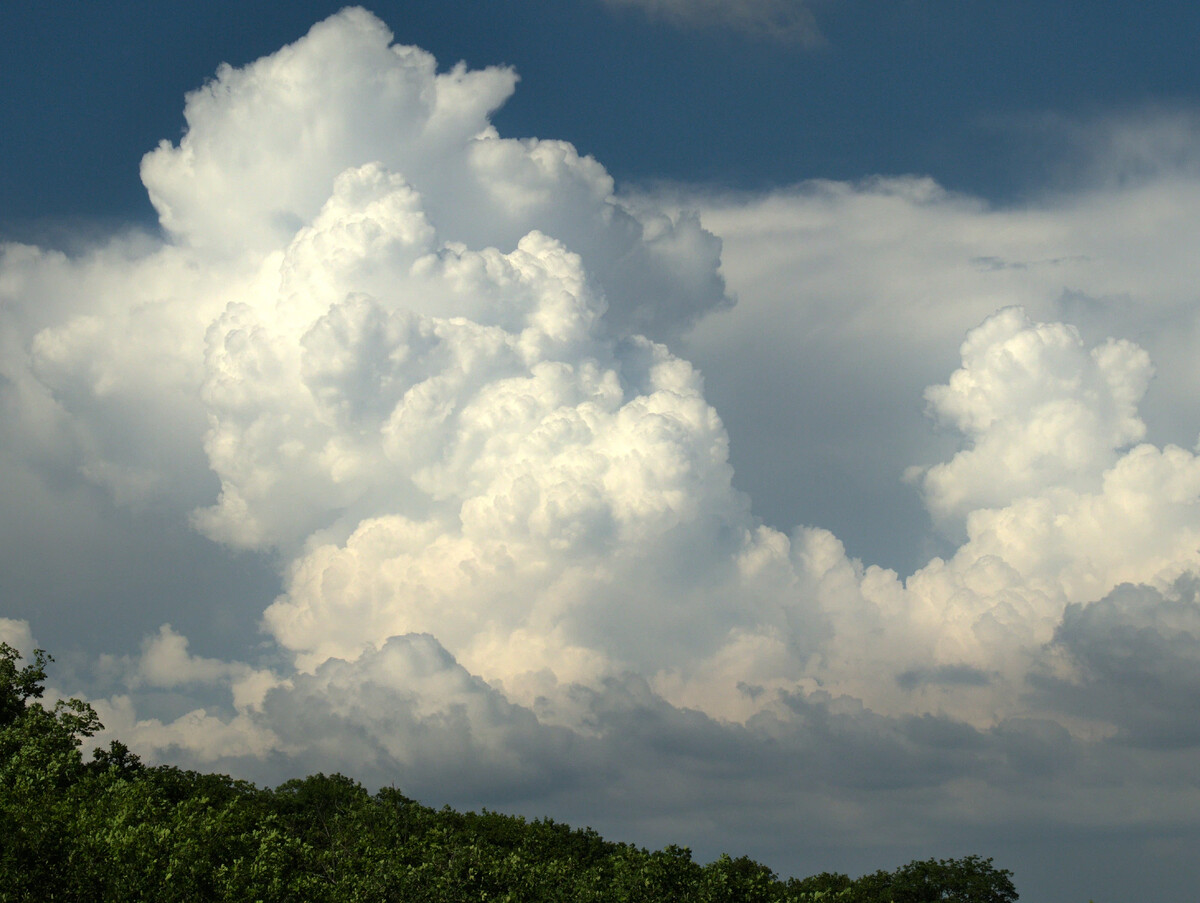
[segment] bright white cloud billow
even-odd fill
[[[927,179],[808,185],[759,197],[620,197],[603,166],[563,142],[503,139],[487,119],[515,87],[508,69],[439,71],[428,53],[399,45],[373,15],[350,8],[274,55],[218,76],[188,98],[186,135],[147,154],[141,169],[166,237],[123,236],[77,256],[16,244],[0,250],[0,459],[7,507],[56,524],[92,504],[145,524],[183,523],[242,562],[248,556],[278,565],[279,583],[268,597],[245,591],[265,641],[254,655],[197,653],[168,602],[140,617],[141,647],[72,664],[112,730],[144,753],[271,780],[306,769],[340,770],[442,801],[526,806],[656,841],[750,850],[789,870],[834,865],[795,854],[805,843],[957,853],[957,838],[1019,850],[1036,870],[1036,825],[1077,832],[1195,834],[1194,729],[1200,529],[1194,247],[1182,226],[1200,210],[1200,184],[1176,171],[1005,211],[945,193]],[[900,532],[887,556],[916,562],[900,572],[845,549],[880,541],[836,522],[846,514]],[[28,645],[41,624],[0,618],[0,635]]]

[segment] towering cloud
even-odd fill
[[[1129,342],[1110,340],[1095,349],[1086,349],[1077,331],[1062,324],[1030,324],[1020,311],[1009,308],[970,334],[962,349],[963,367],[954,373],[947,385],[930,387],[925,394],[934,416],[966,436],[971,445],[948,462],[934,467],[923,479],[927,503],[937,519],[962,518],[972,511],[1055,488],[1093,488],[1118,451],[1145,436],[1145,425],[1135,413],[1153,372],[1146,352]]]
[[[226,67],[187,100],[185,136],[146,155],[141,169],[165,236],[124,235],[76,257],[24,245],[5,245],[0,262],[1,469],[36,498],[100,497],[114,510],[187,525],[225,550],[278,564],[275,598],[251,598],[264,640],[253,661],[196,653],[165,610],[138,649],[78,666],[112,730],[146,752],[271,779],[306,768],[340,769],[453,800],[570,800],[588,790],[604,818],[620,811],[643,832],[708,816],[712,838],[759,806],[757,843],[778,827],[879,837],[916,818],[930,837],[951,837],[987,803],[1011,825],[1054,817],[1038,782],[1057,780],[1068,822],[1123,825],[1121,749],[1194,748],[1195,732],[1172,716],[1195,689],[1200,463],[1150,416],[1151,353],[1130,338],[1104,273],[1063,294],[1058,275],[1089,273],[1090,245],[1048,211],[994,212],[919,180],[815,186],[751,201],[693,198],[731,234],[730,271],[754,298],[785,290],[739,363],[771,363],[836,398],[877,398],[841,415],[858,454],[864,429],[888,452],[889,479],[924,503],[946,551],[904,574],[854,558],[827,528],[763,522],[735,483],[728,435],[700,372],[678,353],[685,344],[714,361],[744,326],[730,310],[719,241],[694,213],[619,198],[603,166],[560,141],[503,139],[487,119],[515,88],[511,70],[443,69],[361,9],[345,9],[287,48],[240,69]],[[743,383],[729,403],[814,429],[763,385]],[[1134,757],[1130,781],[1173,814],[1191,797],[1151,779],[1159,760]],[[941,447],[877,438],[919,429],[921,387]],[[937,237],[924,283],[911,277],[912,235]],[[27,622],[0,618],[0,638],[32,644]],[[1156,332],[1144,344],[1177,366],[1170,344]],[[890,392],[921,377],[899,414]],[[852,268],[829,264],[830,247],[851,248]],[[1059,295],[1049,299],[1033,270],[1053,272]],[[946,317],[947,295],[984,285],[959,305]],[[918,455],[904,488],[895,455]],[[1055,256],[1031,261],[1028,250],[1054,239]],[[780,279],[780,261],[804,261],[803,273]],[[821,354],[853,345],[853,364]],[[1111,806],[1091,809],[1095,786]]]

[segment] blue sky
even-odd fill
[[[481,1],[339,7],[331,4],[9,4],[0,37],[0,640],[55,653],[54,691],[89,697],[112,732],[148,758],[270,782],[319,769],[398,786],[422,801],[550,815],[644,844],[687,843],[701,856],[748,853],[786,874],[889,868],[913,858],[981,853],[1014,870],[1022,900],[1180,899],[1196,882],[1200,587],[1200,315],[1195,276],[1200,198],[1200,118],[1193,44],[1200,17],[1194,5],[750,0]]]
[[[503,63],[515,66],[523,77],[522,88],[496,119],[505,135],[555,135],[598,157],[620,181],[668,179],[756,188],[813,178],[856,179],[868,174],[930,173],[948,187],[1002,200],[1036,189],[1055,178],[1064,148],[1038,125],[1045,116],[1085,117],[1152,104],[1188,104],[1197,95],[1193,42],[1200,20],[1195,4],[1162,2],[1136,8],[1127,3],[1012,2],[1001,5],[945,0],[823,2],[813,6],[823,45],[750,36],[719,22],[687,28],[599,2],[558,3],[533,0],[380,3],[375,10],[404,40],[426,48],[447,64],[460,58],[475,66]],[[337,3],[98,4],[67,2],[50,13],[34,4],[9,4],[2,41],[6,88],[0,106],[0,128],[8,137],[0,151],[0,207],[6,221],[52,216],[152,216],[131,160],[180,130],[179,99],[225,62],[245,63],[299,37],[312,23],[338,10]]]

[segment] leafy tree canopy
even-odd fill
[[[0,643],[0,824],[0,901],[272,901],[310,903],[353,901],[560,903],[920,903],[1012,903],[1018,898],[1009,872],[976,855],[957,860],[926,860],[856,878],[831,873],[783,881],[767,867],[746,857],[723,856],[707,865],[697,864],[687,848],[672,846],[653,852],[544,819],[530,821],[493,812],[470,813],[427,808],[389,787],[373,795],[347,776],[317,774],[266,789],[225,776],[144,764],[117,740],[84,763],[79,744],[102,727],[90,705],[73,698],[46,710],[40,702],[50,656],[39,650],[23,667],[16,649]]]

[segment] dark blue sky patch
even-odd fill
[[[401,41],[435,52],[442,66],[513,64],[524,79],[516,96],[495,118],[503,135],[564,138],[605,163],[621,183],[673,180],[757,188],[816,178],[852,179],[868,174],[928,173],[951,188],[1004,200],[1054,177],[1056,160],[1045,155],[1046,140],[1018,124],[1049,112],[1079,119],[1153,102],[1195,107],[1198,92],[1193,37],[1200,32],[1200,6],[1167,1],[1135,9],[1115,2],[966,4],[952,0],[881,3],[857,0],[820,4],[816,11],[825,44],[766,41],[730,28],[682,29],[592,0],[497,2],[391,2],[372,5]],[[138,179],[136,161],[162,139],[179,139],[181,96],[212,76],[220,62],[242,65],[304,35],[310,25],[340,8],[337,2],[158,4],[138,0],[113,6],[79,2],[7,5],[0,19],[0,52],[4,73],[0,101],[0,235],[34,227],[44,217],[114,215],[151,224],[153,216]]]

